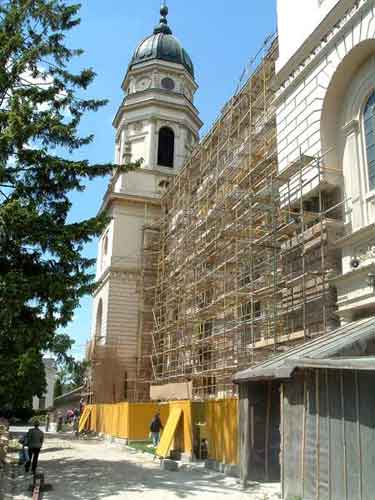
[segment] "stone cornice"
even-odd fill
[[[289,60],[278,72],[276,76],[277,81],[280,86],[280,90],[275,100],[275,104],[279,105],[281,101],[285,100],[290,94],[306,77],[312,67],[317,65],[323,59],[336,43],[338,39],[342,38],[345,33],[352,28],[352,24],[356,22],[363,14],[373,6],[373,0],[342,0],[337,4],[312,34],[308,38],[305,42]]]
[[[157,206],[160,206],[162,194],[160,194],[160,197],[155,197],[144,195],[134,195],[130,193],[123,193],[108,191],[105,196],[103,200],[102,204],[99,210],[98,214],[100,214],[108,209],[109,204],[116,200],[118,201],[136,203],[145,204],[149,204]],[[159,173],[159,175],[165,175]]]
[[[363,265],[360,267],[342,275],[329,279],[329,282],[336,284],[341,284],[344,282],[351,282],[356,281],[360,278],[365,279],[369,272],[375,272],[375,263],[369,263],[371,264]]]
[[[173,73],[176,75],[180,76],[182,75],[189,80],[189,81],[194,87],[196,91],[199,87],[196,81],[192,77],[185,67],[179,64],[162,60],[150,60],[152,61],[147,61],[132,68],[131,71],[127,71],[121,86],[123,90],[125,90],[127,81],[130,77],[139,75],[144,74],[145,70],[150,73],[153,70],[165,70]]]
[[[339,308],[337,313],[340,317],[346,313],[352,312],[356,310],[360,310],[363,306],[363,301],[366,301],[366,306],[371,306],[375,305],[375,297],[373,292],[368,293],[363,293],[358,297],[354,297],[349,299],[347,298],[336,301]]]
[[[105,269],[100,277],[97,281],[97,286],[93,294],[94,298],[97,295],[111,278],[118,281],[132,281],[130,280],[136,281],[141,275],[141,270],[135,266],[127,265],[129,266],[123,265],[125,266],[111,266]]]
[[[203,126],[203,122],[199,118],[197,109],[186,97],[182,95],[184,102],[180,103],[168,101],[161,101],[154,96],[133,102],[130,96],[122,103],[113,120],[113,125],[116,129],[119,126],[123,113],[131,111],[134,109],[137,110],[141,107],[144,108],[149,108],[155,105],[159,107],[162,105],[163,109],[168,109],[180,111],[186,113],[199,129]],[[152,89],[153,94],[158,90]],[[142,119],[138,115],[137,120]],[[149,93],[151,91],[144,91]],[[146,117],[142,118],[146,120]],[[181,124],[181,121],[177,122]]]
[[[375,236],[375,224],[371,224],[356,231],[337,240],[336,240],[335,244],[336,248],[342,248],[346,246],[356,244],[368,240],[371,236],[375,239],[374,234]]]
[[[136,195],[134,195],[127,193],[114,192],[114,188],[121,175],[123,174],[120,169],[116,169],[116,170],[109,184],[106,192],[103,198],[102,203],[98,212],[100,214],[107,209],[109,202],[116,198],[120,199],[124,201],[130,201],[140,203],[149,203],[157,206],[159,205],[162,194],[160,194],[160,198],[158,197],[151,197]],[[179,171],[164,170],[157,169],[143,168],[138,169],[133,172],[140,172],[147,175],[163,177],[168,177],[172,178],[176,176]]]

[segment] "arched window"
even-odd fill
[[[375,90],[369,97],[364,110],[364,128],[366,145],[369,188],[371,190],[375,190]]]
[[[101,342],[103,336],[102,332],[103,328],[103,303],[101,298],[99,302],[97,309],[96,317],[95,332],[95,338],[96,342]]]
[[[105,266],[108,253],[108,243],[109,245],[108,237],[108,233],[103,237],[102,242],[102,248],[101,261],[100,266],[101,264],[101,270],[103,270],[104,266]]]
[[[158,151],[158,165],[166,167],[173,168],[174,166],[174,146],[175,138],[174,133],[172,129],[168,127],[163,127],[159,130]]]
[[[107,256],[108,252],[108,234],[106,234],[103,240],[103,256]]]

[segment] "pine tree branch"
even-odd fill
[[[9,200],[10,199],[8,195],[4,193],[4,191],[0,189],[0,193],[8,202]]]
[[[79,132],[80,121],[86,112],[98,110],[106,101],[85,99],[76,92],[88,89],[95,76],[93,70],[87,69],[75,74],[68,70],[71,59],[82,54],[80,50],[69,49],[65,44],[66,33],[79,24],[78,7],[63,0],[0,0],[0,172],[1,194],[8,198],[0,204],[2,225],[6,228],[6,238],[1,240],[0,267],[0,407],[5,401],[15,404],[27,400],[35,392],[42,393],[44,385],[43,351],[48,350],[61,357],[68,357],[67,351],[71,345],[68,338],[61,339],[56,332],[68,324],[81,298],[94,290],[93,261],[82,255],[84,245],[102,232],[110,221],[104,214],[71,224],[68,217],[71,207],[69,196],[72,190],[82,191],[87,181],[111,173],[117,168],[125,172],[138,167],[141,162],[119,166],[111,164],[92,165],[87,161],[73,161],[65,155],[91,142],[92,136],[80,137]],[[50,154],[57,146],[64,151],[59,156]]]

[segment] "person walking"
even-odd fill
[[[30,469],[31,464],[32,473],[35,474],[37,468],[39,455],[41,449],[43,444],[44,438],[44,434],[39,428],[39,422],[35,420],[34,427],[27,432],[26,438],[29,455],[28,460],[25,465],[25,472],[28,473]]]
[[[79,436],[79,416],[75,414],[73,418],[72,424],[73,430],[73,432],[76,438],[80,437]]]
[[[19,464],[24,466],[29,459],[29,456],[27,444],[27,436],[26,434],[20,438],[19,442],[22,446],[22,449],[20,450],[19,457]]]
[[[70,424],[74,415],[73,409],[72,411],[71,409],[67,411],[66,416],[66,423],[69,424]]]
[[[160,417],[160,412],[156,413],[150,425],[150,430],[154,447],[156,448],[158,445],[160,441],[160,433],[163,428],[163,426]]]
[[[49,432],[50,416],[47,412],[45,423],[45,431],[48,432]]]
[[[62,431],[63,421],[63,416],[61,412],[59,412],[57,418],[57,432],[61,432]]]

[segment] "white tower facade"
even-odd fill
[[[109,402],[126,399],[127,380],[135,380],[137,359],[141,355],[139,338],[142,333],[140,321],[141,298],[140,281],[142,262],[143,228],[160,217],[160,199],[164,188],[182,167],[187,156],[199,139],[199,130],[202,125],[194,104],[194,95],[197,89],[191,59],[173,34],[167,22],[168,9],[165,5],[161,9],[161,18],[152,35],[143,40],[137,48],[126,73],[122,86],[125,95],[113,122],[116,132],[115,163],[121,164],[143,160],[140,169],[126,173],[115,173],[105,196],[101,210],[110,215],[111,221],[99,241],[97,264],[97,279],[100,283],[94,296],[92,327],[92,345],[102,348],[110,347],[117,357],[112,366],[117,375],[108,376],[111,366],[106,370],[104,365],[110,361],[101,361],[95,375],[95,363],[93,363],[93,377],[107,379],[102,381],[99,402]]]

